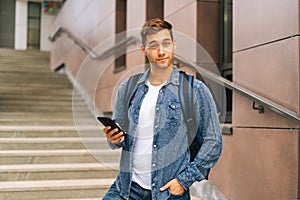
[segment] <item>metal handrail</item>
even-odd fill
[[[202,76],[212,80],[217,83],[233,91],[238,93],[247,98],[263,106],[265,106],[270,109],[282,116],[286,118],[299,124],[300,122],[300,116],[296,113],[272,101],[264,97],[245,88],[220,76],[207,70],[200,66],[197,67],[192,64],[186,62],[181,59],[176,57],[176,60],[184,65],[197,69],[201,75]]]
[[[195,66],[194,64],[188,63],[181,59],[175,56],[175,60],[185,65],[193,68],[198,70],[201,75],[202,76],[212,80],[217,83],[233,91],[238,93],[247,98],[255,102],[272,110],[282,116],[296,123],[300,124],[300,116],[296,113],[268,99],[241,86],[222,77],[209,71],[204,68],[200,66]],[[86,52],[87,52],[89,56],[93,59],[104,59],[115,53],[118,48],[127,46],[131,44],[135,44],[135,43],[140,40],[133,36],[128,37],[122,40],[115,45],[104,52],[100,55],[97,55],[92,49],[73,34],[69,32],[66,28],[60,27],[53,36],[49,36],[49,40],[53,42],[62,34],[60,33],[65,33],[70,38]]]
[[[80,39],[73,34],[65,28],[63,27],[59,27],[61,28],[57,29],[53,36],[49,36],[48,38],[51,42],[55,42],[58,37],[63,33],[65,34],[71,39],[84,51],[94,60],[98,59],[104,59],[116,53],[117,49],[133,44],[135,44],[138,40],[136,37],[132,36],[130,36],[122,40],[121,40],[112,47],[108,49],[101,54],[99,55],[96,53],[86,44]]]

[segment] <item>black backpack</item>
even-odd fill
[[[190,155],[190,162],[194,161],[194,159],[199,151],[202,144],[203,139],[198,137],[201,137],[201,133],[197,134],[199,130],[197,125],[195,125],[195,116],[193,100],[194,96],[193,88],[194,76],[188,75],[184,72],[180,70],[179,81],[180,81],[179,86],[179,97],[183,113],[184,119],[186,121],[187,129],[187,136],[189,145]],[[140,78],[144,74],[136,74],[132,76],[128,80],[125,90],[125,102],[129,103],[125,107],[125,113],[128,113],[128,110],[131,104],[131,102],[134,97],[137,90],[137,83]],[[128,119],[126,114],[124,125],[128,125],[129,123]],[[208,179],[209,170],[207,175],[205,179]],[[127,131],[127,126],[126,129]]]

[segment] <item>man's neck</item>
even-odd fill
[[[156,86],[160,85],[168,80],[173,71],[173,67],[171,65],[170,67],[162,69],[157,68],[155,67],[151,67],[151,68],[148,79],[149,79],[149,81],[152,85]]]

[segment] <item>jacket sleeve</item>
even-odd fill
[[[203,83],[198,81],[194,86],[195,96],[194,94],[195,101],[199,115],[197,120],[199,129],[201,132],[203,138],[203,142],[201,147],[198,153],[193,162],[190,163],[185,170],[180,173],[177,177],[178,180],[186,190],[196,181],[199,181],[205,179],[209,169],[213,167],[219,159],[222,149],[222,135],[221,131],[220,124],[218,117],[215,103],[211,94],[207,87]]]
[[[127,80],[125,80],[125,81],[121,83],[118,89],[115,99],[113,113],[112,119],[122,127],[124,127],[124,120],[126,114],[127,116],[127,113],[125,113],[125,105],[128,105],[124,102],[125,94],[125,90],[127,82]],[[115,144],[112,144],[108,139],[107,141],[108,145],[113,149],[116,149],[124,146],[125,143],[123,138],[119,143]]]

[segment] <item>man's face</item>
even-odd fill
[[[166,68],[172,66],[172,63],[174,55],[174,51],[176,46],[176,42],[171,40],[171,36],[168,30],[162,30],[157,33],[148,35],[146,37],[146,42],[145,46],[141,47],[143,54],[148,57],[148,59],[152,66],[162,68]]]

